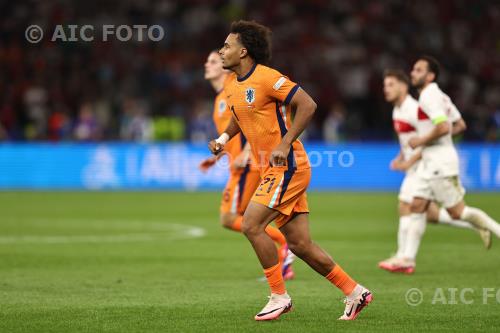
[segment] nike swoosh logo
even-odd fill
[[[351,316],[353,308],[354,308],[354,304],[353,307],[352,305],[349,311],[350,312],[347,312],[345,313],[347,317]]]
[[[365,304],[366,298],[370,293],[366,292],[362,294],[362,298],[361,301],[357,304],[356,305],[356,309],[355,311],[357,311],[357,309],[361,306]],[[349,312],[346,312],[346,316],[350,317],[354,308],[354,304],[350,309]]]
[[[280,308],[277,308],[265,313],[259,313],[257,316],[259,317],[264,316],[268,314],[270,314],[281,309],[282,309],[282,307],[278,307]]]

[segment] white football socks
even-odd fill
[[[404,257],[415,261],[417,255],[421,239],[425,231],[427,222],[426,221],[426,213],[412,213],[410,216],[409,228],[407,234],[406,244],[404,253]]]
[[[470,223],[466,221],[452,219],[451,217],[445,208],[440,208],[439,211],[438,223],[447,225],[459,228],[472,229],[474,229],[474,226]]]
[[[407,237],[409,228],[411,221],[411,215],[400,216],[399,222],[398,235],[397,239],[398,243],[398,249],[396,255],[397,258],[403,258],[405,253],[405,249],[407,241]]]
[[[417,255],[422,237],[425,232],[427,222],[425,213],[412,213],[411,215],[401,216],[399,221],[398,236],[398,250],[395,257],[415,260]],[[459,228],[472,229],[479,228],[491,230],[496,236],[500,238],[500,224],[494,220],[483,211],[477,208],[466,206],[460,216],[461,220],[453,220],[444,207],[439,210],[439,218],[438,223],[448,225]]]
[[[473,207],[466,206],[463,210],[461,215],[461,219],[469,222],[475,226],[479,228],[487,229],[494,233],[498,237],[500,237],[500,224],[487,215],[485,212],[477,208]]]

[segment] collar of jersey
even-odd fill
[[[422,92],[429,89],[429,88],[434,89],[433,87],[438,87],[436,82],[432,82],[428,84],[422,91]]]
[[[247,74],[242,77],[241,78],[237,77],[237,81],[240,82],[244,81],[250,77],[255,70],[255,69],[257,65],[257,63],[254,63],[254,64],[251,69]]]

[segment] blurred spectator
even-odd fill
[[[323,137],[326,142],[333,143],[343,141],[345,140],[345,109],[343,105],[339,103],[335,103],[332,107],[330,111],[323,124]]]
[[[212,138],[216,137],[216,133],[215,126],[212,119],[213,105],[213,101],[204,100],[198,102],[194,105],[193,112],[193,116],[191,117],[189,129],[190,137],[190,141],[196,143],[206,143]]]
[[[10,138],[14,138],[14,134],[13,132],[15,127],[15,123],[16,119],[14,109],[10,103],[6,102],[0,106],[0,130],[1,134],[0,136],[0,140],[6,140]]]
[[[154,131],[152,119],[148,116],[144,106],[139,105],[138,101],[134,99],[126,99],[123,104],[120,134],[120,138],[127,141],[147,142],[153,140]]]
[[[75,124],[73,132],[74,138],[78,141],[97,141],[100,137],[100,130],[96,121],[93,107],[91,103],[87,102],[81,106],[78,118]]]
[[[493,120],[492,125],[488,132],[488,136],[490,141],[500,141],[500,108],[498,109],[497,109],[493,115]]]
[[[43,84],[39,79],[35,84],[26,89],[24,95],[24,104],[28,121],[25,134],[28,139],[42,139],[46,137],[48,114],[48,110],[47,106],[48,98],[46,89],[41,85]]]
[[[71,121],[68,116],[67,111],[62,106],[58,106],[50,116],[48,122],[48,139],[51,141],[58,141],[67,140],[71,139]]]

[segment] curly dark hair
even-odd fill
[[[230,32],[238,35],[239,40],[243,46],[247,49],[249,55],[257,64],[267,64],[271,58],[271,35],[272,33],[270,29],[254,21],[239,20],[239,21],[232,22]]]
[[[440,68],[441,66],[437,59],[429,55],[422,55],[416,60],[422,60],[427,62],[429,72],[431,72],[435,74],[434,82],[435,80],[436,82],[438,78],[440,73]]]

